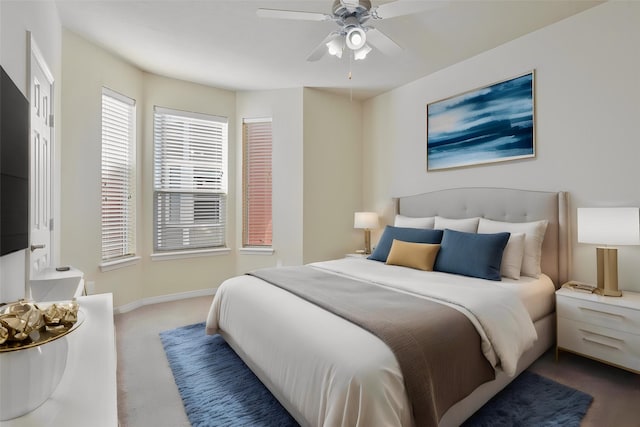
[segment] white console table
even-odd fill
[[[46,427],[50,426],[81,427],[118,427],[117,406],[116,357],[113,312],[113,302],[111,293],[79,297],[77,300],[86,316],[82,325],[67,337],[69,346],[66,369],[58,386],[52,395],[43,405],[26,415],[0,423],[0,427]]]

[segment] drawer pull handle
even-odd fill
[[[582,332],[591,335],[593,335],[605,338],[606,339],[617,341],[617,342],[624,343],[624,341],[625,340],[614,337],[607,335],[601,334],[591,331],[583,329],[578,329]]]
[[[587,342],[588,342],[596,344],[619,351],[620,349],[617,347],[616,346],[605,343],[585,337],[582,338],[582,339]]]
[[[622,319],[626,318],[624,316],[619,314],[606,312],[585,307],[580,306],[579,308],[582,310],[602,315],[607,316],[618,319]]]

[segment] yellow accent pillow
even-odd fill
[[[440,248],[440,244],[431,244],[407,242],[394,239],[387,259],[386,264],[391,265],[397,265],[427,271],[433,271],[433,268],[437,254]]]

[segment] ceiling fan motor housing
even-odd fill
[[[371,8],[371,0],[335,0],[332,7],[333,16],[337,17],[346,18],[350,16],[354,16],[359,19],[361,15],[367,14]]]

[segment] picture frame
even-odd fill
[[[523,159],[534,158],[536,154],[535,131],[535,69],[524,74],[427,104],[427,171],[432,171]]]

